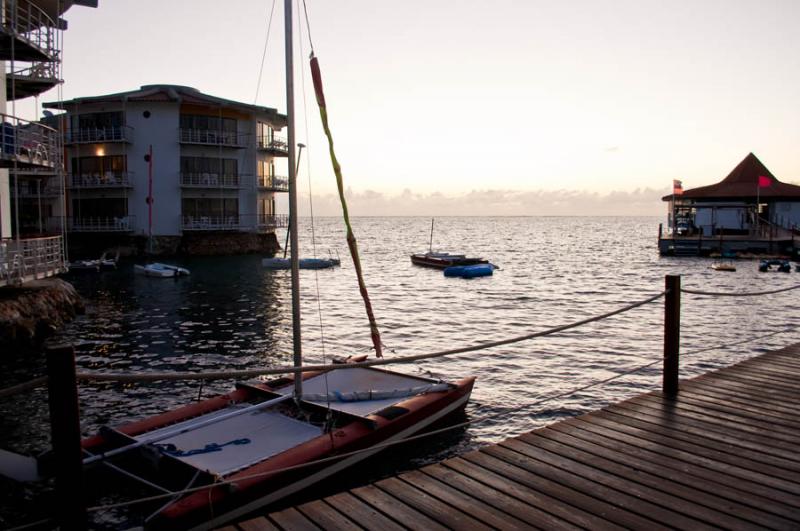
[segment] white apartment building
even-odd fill
[[[277,245],[274,230],[287,224],[286,216],[276,214],[274,193],[288,191],[287,169],[288,146],[278,132],[286,125],[286,118],[274,109],[229,100],[205,94],[193,88],[174,85],[148,85],[132,91],[43,104],[57,117],[64,136],[66,176],[66,226],[71,239],[94,238],[103,233],[106,242],[121,244],[146,240],[150,251],[155,240],[156,252],[193,252],[205,254],[221,254],[275,249]]]
[[[0,118],[2,122],[0,132],[0,286],[20,283],[57,274],[65,269],[63,230],[58,226],[45,227],[44,216],[63,201],[61,171],[62,165],[60,140],[56,130],[41,123],[28,121],[16,115],[16,101],[39,95],[60,84],[61,33],[68,25],[60,16],[73,5],[97,7],[97,0],[0,0]],[[27,219],[34,210],[37,214],[35,221],[29,223]]]

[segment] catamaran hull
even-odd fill
[[[312,486],[381,451],[385,445],[398,441],[423,430],[465,407],[472,390],[475,378],[465,378],[444,391],[430,392],[403,399],[392,406],[351,422],[222,478],[231,484],[201,490],[188,495],[165,508],[145,525],[146,529],[210,529],[258,509],[275,503]],[[232,402],[243,403],[257,398],[257,390],[244,386],[226,395],[212,398],[118,428],[117,433],[134,438],[161,428],[203,416],[226,407]],[[84,441],[83,448],[96,455],[109,442],[103,434]],[[263,386],[263,390],[273,392],[290,387],[283,384],[277,389]],[[316,465],[302,466],[326,458],[332,459]],[[365,451],[335,459],[341,455],[359,450]],[[315,374],[305,373],[304,380]],[[286,471],[291,467],[300,467]]]
[[[465,407],[469,399],[472,387],[471,380],[465,393],[458,393],[457,397],[437,412],[427,416],[421,411],[406,419],[402,426],[395,426],[393,435],[377,434],[367,440],[363,439],[358,443],[353,443],[340,447],[337,453],[341,454],[377,445],[379,447],[360,452],[336,461],[301,478],[290,482],[258,498],[218,516],[209,514],[207,520],[190,528],[194,531],[200,531],[212,529],[259,509],[276,503],[292,495],[307,489],[380,452],[391,444],[421,432],[432,425],[461,410]],[[324,455],[310,456],[309,461],[330,457],[332,453],[328,452]],[[298,448],[298,454],[303,451]]]

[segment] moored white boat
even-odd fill
[[[172,265],[160,263],[150,263],[145,265],[135,264],[134,269],[135,273],[150,277],[163,278],[171,278],[183,276],[188,276],[190,273],[188,269]]]
[[[299,260],[299,269],[325,269],[340,266],[341,263],[339,259],[333,258],[308,258]],[[274,258],[266,258],[262,259],[262,266],[268,269],[283,270],[287,270],[291,268],[291,260],[286,258],[272,257]]]

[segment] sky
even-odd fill
[[[779,180],[800,184],[800,30],[800,2],[793,0],[516,0],[407,0],[400,2],[368,0],[307,0],[311,37],[322,68],[331,127],[354,214],[436,215],[444,211],[469,215],[609,214],[664,215],[666,208],[659,198],[671,192],[672,179],[682,179],[685,190],[719,181],[750,152],[754,152]],[[65,14],[70,29],[64,33],[63,98],[73,98],[130,90],[146,84],[176,84],[194,87],[205,93],[285,111],[282,2],[246,0],[100,0],[98,9],[74,7]],[[308,75],[308,30],[303,16],[298,16],[295,84],[301,93],[296,96],[298,139],[309,146],[301,163],[301,191],[311,189],[317,214],[336,214],[335,185]],[[53,90],[38,101],[59,99]]]

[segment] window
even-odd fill
[[[73,129],[106,129],[119,128],[124,125],[124,117],[121,111],[115,112],[103,112],[82,114],[77,116],[73,116],[72,121]]]
[[[237,120],[230,118],[224,118],[216,116],[182,114],[180,117],[180,128],[192,130],[205,130],[220,131],[228,133],[237,133]]]
[[[219,176],[234,177],[238,176],[238,160],[229,158],[191,157],[181,157],[181,173],[186,174],[211,174]]]
[[[120,176],[126,171],[127,163],[126,156],[122,155],[106,156],[100,157],[96,156],[84,157],[75,157],[71,159],[72,174],[76,176],[83,176],[90,175],[105,176],[110,172],[115,176]]]

